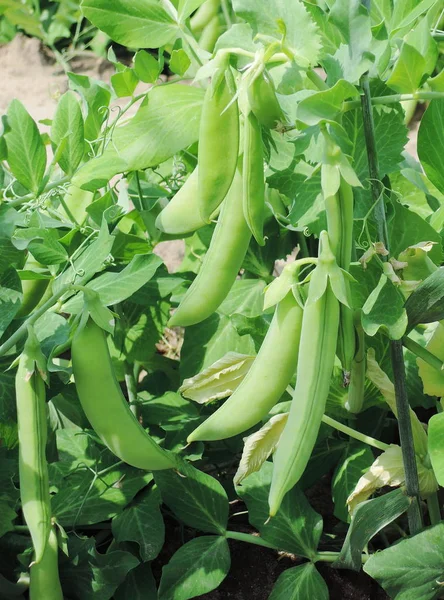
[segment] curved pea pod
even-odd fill
[[[236,278],[241,267],[251,239],[251,234],[244,218],[242,206],[242,179],[238,171],[230,190],[224,202],[208,249],[199,272],[169,322],[169,327],[180,326],[189,326],[203,321],[216,311],[229,292]]]
[[[224,439],[240,434],[261,421],[279,400],[289,384],[296,369],[303,311],[291,290],[277,306],[271,323],[257,356],[248,372],[240,385],[226,402],[202,424],[188,436],[188,443],[198,440],[209,441]]]
[[[258,120],[251,111],[245,119],[244,128],[244,147],[242,172],[243,182],[243,208],[246,221],[254,237],[259,245],[264,245],[263,228],[265,216],[265,191],[264,168],[264,159],[261,129]]]
[[[220,6],[220,0],[206,0],[195,12],[190,19],[190,23],[191,29],[194,34],[198,34],[203,31],[208,24],[212,21],[217,14],[219,10]]]
[[[84,326],[77,331],[73,339],[71,351],[73,373],[80,402],[92,427],[107,447],[121,460],[137,468],[148,470],[157,470],[174,468],[176,464],[174,455],[161,448],[143,428],[132,413],[117,381],[113,370],[105,333],[90,317]]]
[[[39,303],[47,290],[50,279],[30,279],[28,280],[22,280],[21,284],[22,286],[23,296],[22,303],[18,312],[16,318],[24,317],[31,313]],[[41,269],[42,265],[37,261],[36,261],[32,255],[29,255],[24,266],[24,270],[32,270]]]
[[[202,218],[207,222],[226,196],[233,180],[237,166],[239,147],[239,114],[237,101],[235,98],[236,88],[233,76],[229,67],[222,67],[220,71],[214,78],[211,84],[207,89],[204,99],[200,124],[198,156],[198,195],[199,207]]]
[[[211,21],[205,26],[199,39],[199,45],[202,49],[208,51],[206,52],[212,53],[221,32],[220,22],[218,15],[215,15]]]
[[[278,123],[286,120],[285,115],[278,101],[273,81],[268,73],[264,71],[257,76],[248,88],[248,98],[251,109],[261,125],[269,129],[274,129]]]
[[[338,268],[329,247],[327,234],[323,231],[321,238],[319,262],[311,277],[308,299],[304,309],[295,389],[288,419],[274,456],[272,480],[269,497],[270,516],[274,516],[277,512],[284,496],[299,480],[304,472],[316,441],[323,415],[330,386],[335,357],[339,322],[339,302],[336,296],[338,288]]]
[[[30,600],[63,600],[63,594],[59,578],[58,561],[58,547],[57,536],[53,525],[50,530],[47,544],[42,558],[40,562],[31,566],[30,573]]]
[[[43,357],[40,350],[38,342],[33,332],[29,329],[29,335],[20,359],[15,381],[16,393],[19,451],[19,468],[20,492],[23,515],[29,529],[34,549],[34,562],[41,562],[48,539],[51,523],[51,512],[48,473],[46,457],[47,427],[46,400],[45,384],[42,375],[45,369]]]
[[[207,224],[207,222],[200,216],[198,201],[198,169],[196,168],[190,175],[179,191],[173,197],[165,208],[158,214],[155,224],[158,229],[165,233],[173,235],[184,235],[193,232]]]

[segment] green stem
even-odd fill
[[[402,337],[402,342],[405,347],[418,357],[438,371],[444,370],[444,363],[437,357],[425,348],[418,343],[407,336]]]
[[[326,415],[323,415],[322,420],[324,423],[353,438],[364,443],[383,451],[386,451],[390,446],[372,437],[365,434],[359,432],[331,418]]]
[[[330,89],[329,88],[329,87],[326,83],[318,74],[314,69],[308,69],[306,73],[308,78],[318,89],[322,91]]]
[[[13,335],[0,346],[0,356],[4,355],[18,343],[22,338],[26,336],[28,326],[33,324],[45,313],[53,306],[54,306],[59,299],[72,286],[68,285],[65,285],[36,311],[30,315],[14,333]]]
[[[339,557],[340,553],[339,552],[329,551],[325,551],[323,552],[319,552],[316,554],[316,558],[312,561],[315,562],[320,561],[332,563],[336,561]],[[362,554],[361,559],[362,563],[364,563],[368,560],[370,556],[366,554]]]
[[[21,206],[21,205],[34,199],[35,199],[35,194],[31,193],[26,195],[7,202],[8,206],[15,207]],[[58,180],[48,183],[43,190],[40,195],[52,190],[70,181],[70,177],[66,176]]]
[[[139,418],[139,405],[137,397],[137,383],[134,374],[133,368],[131,364],[125,361],[124,365],[125,373],[125,382],[127,390],[128,395],[128,399],[131,411],[138,420]]]
[[[278,550],[274,545],[267,542],[260,537],[254,535],[241,532],[233,531],[226,531],[225,536],[226,538],[244,542],[266,547],[271,549]]]
[[[419,91],[409,94],[397,94],[375,97],[371,99],[371,103],[373,106],[378,105],[383,105],[413,100],[425,101],[444,98],[444,92],[419,90]],[[343,112],[359,108],[361,105],[363,95],[360,100],[352,100],[343,103]]]
[[[437,492],[436,492],[427,497],[427,506],[430,518],[431,525],[435,525],[441,522],[441,513],[439,501]]]

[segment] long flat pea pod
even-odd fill
[[[199,208],[202,217],[206,222],[210,221],[211,216],[224,199],[231,185],[236,171],[239,148],[239,114],[238,105],[235,99],[236,87],[229,65],[221,64],[220,69],[207,89],[204,99],[200,124],[198,155],[198,186]]]
[[[242,178],[237,170],[232,186],[223,204],[210,245],[198,274],[183,298],[178,308],[169,321],[169,326],[189,326],[203,321],[216,311],[229,292],[236,278],[241,267],[251,239],[251,234],[244,217],[242,206]]]
[[[39,303],[45,293],[49,283],[49,279],[28,279],[21,282],[23,294],[22,304],[15,318],[19,318],[28,315]],[[42,268],[42,266],[39,262],[35,260],[33,256],[29,255],[24,266],[24,270],[34,271]]]
[[[89,317],[84,326],[79,329],[74,336],[71,349],[73,373],[77,392],[84,411],[94,430],[108,448],[123,461],[137,468],[148,470],[157,470],[173,468],[176,466],[174,455],[161,448],[142,427],[133,414],[123,395],[114,373],[104,331]]]
[[[245,119],[244,126],[244,147],[242,173],[243,181],[243,205],[244,215],[251,232],[259,245],[264,245],[265,241],[263,235],[263,227],[265,215],[265,191],[264,168],[264,159],[262,137],[260,124],[254,114],[251,111]]]
[[[42,558],[40,562],[31,566],[30,573],[30,586],[29,590],[30,596],[30,600],[63,600],[63,594],[59,578],[58,561],[58,547],[57,536],[53,525],[50,530],[47,544]]]
[[[297,364],[303,310],[290,292],[279,303],[275,311],[272,321],[256,358],[241,384],[227,401],[203,423],[188,436],[187,442],[200,440],[205,441],[225,439],[239,434],[254,426],[267,415],[270,410],[279,400],[289,384],[295,372]]]
[[[269,74],[264,70],[252,82],[248,89],[248,98],[251,109],[261,125],[273,130],[280,121],[285,121],[285,116],[277,98],[274,84]]]
[[[269,497],[270,516],[274,516],[277,512],[284,496],[299,480],[305,469],[315,444],[327,400],[335,358],[339,320],[339,303],[328,276],[322,294],[310,294],[314,289],[314,275],[318,266],[313,273],[307,302],[304,309],[295,389],[288,419],[274,456],[272,482]],[[328,263],[333,264],[328,246],[328,238],[324,231],[321,235],[321,248],[320,261],[326,257],[322,268],[328,267]]]
[[[190,175],[179,191],[173,197],[165,208],[158,214],[155,225],[159,229],[165,233],[173,235],[182,235],[194,232],[208,223],[200,216],[198,201],[198,167]]]
[[[19,468],[20,490],[22,509],[25,521],[29,529],[34,549],[34,562],[41,562],[48,539],[51,523],[51,512],[48,473],[46,457],[47,427],[46,400],[45,384],[41,375],[44,371],[40,361],[44,361],[35,335],[30,328],[27,341],[23,352],[20,358],[15,382],[16,392],[19,450]]]

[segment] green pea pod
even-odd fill
[[[353,239],[353,189],[341,176],[340,186],[336,194],[325,199],[328,230],[331,248],[336,257],[337,262],[340,267],[347,271],[350,267]],[[355,341],[355,333],[352,310],[346,306],[340,305],[340,321],[337,353],[344,371],[349,374],[351,370],[353,358],[356,350]]]
[[[320,246],[320,266],[316,267],[311,279],[308,299],[304,309],[295,389],[288,419],[274,456],[272,482],[269,497],[270,516],[274,516],[277,512],[284,496],[299,480],[304,472],[316,441],[324,412],[330,385],[335,358],[339,321],[339,302],[333,290],[334,282],[329,276],[322,275],[323,283],[321,294],[316,294],[316,287],[314,281],[316,270],[320,276],[332,259],[322,263],[323,254],[328,249],[328,239],[323,231]]]
[[[273,81],[268,73],[264,71],[255,78],[248,89],[248,98],[251,109],[261,125],[269,129],[274,129],[278,122],[285,122],[285,116],[277,98],[275,88]]]
[[[39,303],[45,293],[49,283],[50,279],[34,279],[30,280],[22,280],[21,284],[22,286],[23,296],[22,303],[18,312],[15,318],[20,318],[26,316],[32,312],[33,310]],[[29,255],[24,266],[24,270],[34,270],[42,268],[42,266],[39,262],[35,260],[33,256]]]
[[[105,333],[90,317],[86,324],[77,331],[73,339],[71,351],[73,374],[78,395],[84,411],[92,427],[108,448],[123,461],[137,468],[148,470],[157,470],[173,468],[176,466],[174,455],[161,448],[147,433],[136,419],[123,395],[113,370]]]
[[[237,165],[239,148],[239,114],[237,100],[235,99],[236,87],[229,67],[222,66],[220,72],[213,80],[206,92],[204,99],[200,124],[198,156],[198,192],[200,213],[203,219],[207,222],[226,196],[233,180]]]
[[[158,214],[155,224],[158,229],[165,233],[172,235],[184,235],[193,232],[207,224],[200,215],[198,203],[198,169],[196,168],[190,175],[179,191],[173,197],[165,208]],[[213,214],[211,218],[216,217]]]
[[[289,384],[296,369],[303,310],[290,291],[278,305],[267,333],[256,358],[241,384],[227,401],[203,423],[187,437],[188,443],[199,440],[205,441],[225,439],[239,434],[254,426],[265,417],[270,410],[279,400]]]
[[[86,219],[88,215],[87,207],[94,201],[94,193],[89,191],[84,190],[76,186],[71,184],[68,188],[59,208],[59,212],[69,220],[74,220],[77,224],[82,225]]]
[[[364,399],[366,371],[366,354],[365,335],[361,323],[361,310],[356,311],[354,320],[356,336],[356,352],[351,364],[350,377],[347,399],[345,403],[345,407],[350,413],[357,414],[362,410]]]
[[[48,541],[42,558],[40,562],[31,566],[30,573],[30,600],[63,600],[63,594],[59,578],[58,561],[58,546],[57,537],[54,526],[50,529]]]
[[[204,50],[208,52],[212,53],[221,32],[220,22],[217,14],[204,28],[201,35],[199,39],[199,46]]]
[[[254,237],[259,245],[264,245],[265,241],[263,235],[263,227],[265,215],[265,191],[264,168],[264,159],[261,128],[257,119],[251,111],[250,114],[246,117],[244,127],[244,147],[242,175],[243,179],[243,208],[246,221]]]
[[[251,239],[251,234],[244,218],[242,206],[242,178],[237,171],[232,186],[222,206],[221,212],[208,250],[198,274],[183,298],[178,308],[169,321],[169,326],[189,326],[203,321],[216,311],[229,292],[240,270]]]
[[[16,391],[17,413],[19,448],[19,466],[20,492],[23,515],[30,532],[35,553],[34,562],[41,562],[48,539],[51,523],[51,515],[48,472],[46,458],[47,426],[46,401],[45,385],[41,374],[45,370],[39,365],[44,363],[37,339],[30,329],[24,350],[20,358],[16,378]]]
[[[190,26],[192,31],[194,35],[201,33],[204,29],[218,13],[220,6],[220,0],[206,0],[199,7],[190,19]]]

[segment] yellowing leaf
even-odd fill
[[[419,374],[423,383],[424,394],[440,397],[444,396],[444,371],[439,371],[418,357],[416,360],[418,366]],[[439,322],[426,346],[427,350],[429,351],[441,360],[444,360],[444,324]]]
[[[221,358],[198,374],[191,378],[185,379],[179,391],[183,396],[200,404],[204,404],[216,399],[220,399],[230,396],[240,384],[253,363],[255,357],[234,352],[229,352]]]
[[[239,485],[248,475],[259,470],[263,464],[274,451],[276,448],[288,418],[288,413],[283,413],[273,417],[259,430],[246,438],[242,457],[237,471],[234,477],[234,484]]]

